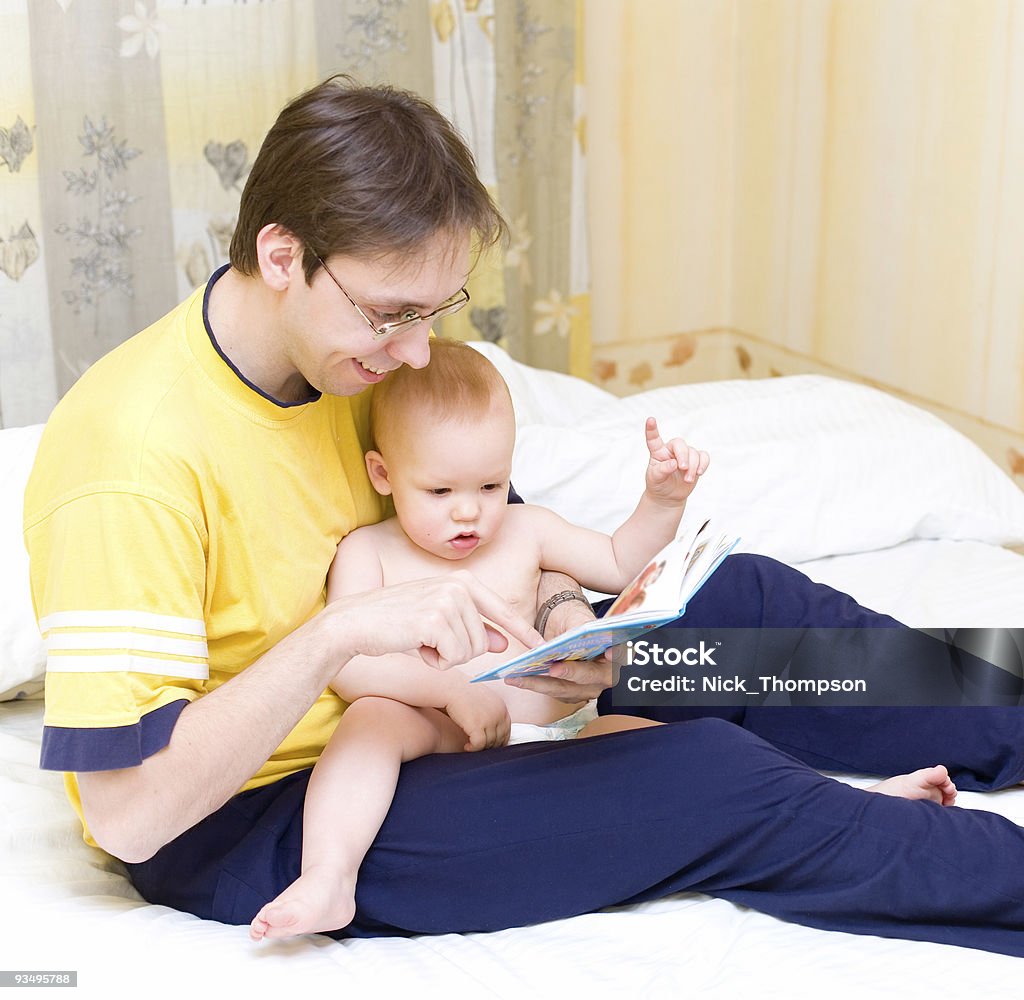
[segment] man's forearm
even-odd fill
[[[413,581],[334,601],[239,674],[186,707],[179,716],[168,745],[135,768],[78,775],[85,820],[99,845],[125,861],[141,861],[225,803],[267,760],[344,665],[355,655],[377,656],[414,649],[441,668],[463,663],[505,643],[496,630],[486,630],[481,614],[525,643],[535,642],[535,633],[520,620],[509,604],[469,574],[458,571],[443,577]]]
[[[545,571],[541,575],[538,587],[538,615],[550,599],[563,592],[572,592],[579,595],[579,599],[560,602],[549,609],[543,629],[544,638],[552,638],[585,621],[592,620],[595,616],[585,599],[579,584],[571,577],[561,573]]]
[[[224,804],[257,772],[320,695],[339,666],[338,651],[330,646],[321,622],[315,618],[286,638],[236,677],[188,705],[180,714],[167,746],[136,767],[113,771],[82,773],[78,775],[85,819],[93,836],[106,851],[128,862],[140,862]]]
[[[553,673],[549,675],[537,675],[506,679],[504,683],[514,687],[533,691],[571,704],[595,698],[612,683],[612,665],[604,658],[598,660],[566,662],[552,666]],[[593,611],[584,603],[575,600],[562,603],[553,608],[545,629],[545,638],[551,638],[594,617]],[[579,592],[579,586],[572,578],[560,573],[544,572],[538,587],[538,604],[539,608],[550,597],[563,591],[573,589]]]

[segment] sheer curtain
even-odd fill
[[[564,370],[586,367],[589,317],[583,214],[582,93],[577,60],[578,30],[576,0],[263,0],[10,0],[0,6],[0,29],[6,56],[0,72],[0,427],[44,420],[54,403],[92,361],[163,314],[225,260],[242,186],[264,133],[285,101],[332,73],[345,72],[364,82],[390,82],[430,97],[455,120],[474,149],[481,172],[514,228],[510,245],[480,264],[471,284],[472,307],[450,321],[446,334],[499,341],[524,362]]]

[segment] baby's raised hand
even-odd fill
[[[678,437],[666,443],[662,440],[655,417],[648,417],[646,423],[645,430],[650,459],[646,474],[646,490],[649,496],[660,504],[671,505],[682,505],[692,492],[699,478],[707,469],[710,461],[707,453],[691,447]]]

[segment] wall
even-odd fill
[[[1024,276],[1018,243],[1024,219],[1024,5],[1014,0],[714,0],[587,0],[586,33],[594,379],[622,393],[676,381],[820,371],[877,384],[936,412],[968,433],[1024,484]]]

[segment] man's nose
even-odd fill
[[[394,359],[415,369],[422,369],[428,364],[430,356],[429,335],[430,329],[428,324],[425,322],[393,336],[386,344],[386,351]]]

